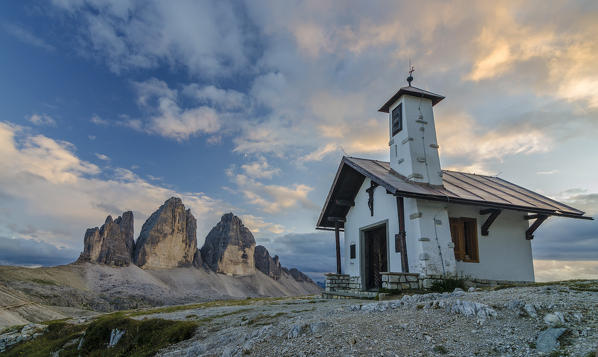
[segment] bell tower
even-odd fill
[[[433,185],[442,185],[442,173],[440,165],[434,118],[433,107],[445,97],[411,86],[414,68],[411,67],[407,79],[408,85],[399,89],[378,111],[389,114],[390,158],[390,168],[411,181]]]

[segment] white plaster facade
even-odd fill
[[[508,281],[534,281],[533,261],[530,241],[525,239],[525,232],[528,227],[528,221],[522,219],[522,212],[503,210],[491,227],[487,236],[481,235],[481,227],[488,216],[478,214],[482,207],[443,203],[421,199],[404,198],[406,240],[409,272],[418,273],[423,276],[433,275],[456,276],[478,279]],[[396,198],[379,185],[374,192],[374,213],[372,217],[367,203],[369,197],[366,189],[370,187],[370,179],[366,178],[355,198],[355,206],[350,209],[346,217],[344,233],[344,250],[343,273],[353,277],[357,276],[363,279],[364,260],[363,253],[364,238],[363,231],[378,225],[387,224],[387,252],[389,272],[402,272],[400,252],[395,251],[395,236],[399,231]],[[477,225],[479,263],[469,263],[455,260],[449,222],[452,217],[457,218],[462,217],[475,218]],[[356,255],[354,259],[350,258],[350,244],[356,244]]]

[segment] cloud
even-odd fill
[[[261,217],[256,216],[248,214],[245,214],[240,216],[245,226],[247,226],[254,235],[258,236],[262,236],[266,232],[276,234],[281,234],[285,232],[285,229],[282,225],[269,222],[267,222]]]
[[[56,140],[40,135],[30,135],[28,131],[9,123],[0,123],[0,209],[0,235],[7,238],[32,239],[57,246],[78,250],[82,247],[82,238],[86,228],[98,226],[108,214],[116,216],[127,210],[135,211],[135,231],[139,232],[143,221],[168,198],[172,196],[181,197],[185,205],[190,208],[198,221],[197,233],[200,243],[210,229],[218,220],[221,214],[234,207],[200,192],[180,192],[146,181],[130,170],[121,168],[107,168],[101,171],[98,166],[80,159],[75,152],[75,147],[70,143]]]
[[[95,153],[95,156],[99,159],[105,161],[110,161],[110,159],[107,155],[99,153]]]
[[[212,85],[200,87],[196,82],[183,87],[182,93],[189,97],[208,104],[229,110],[248,109],[243,107],[248,106],[248,99],[245,94],[242,93],[235,90],[229,90],[218,88]]]
[[[56,121],[50,116],[46,114],[32,114],[27,120],[35,125],[41,126],[43,125],[50,126],[54,126],[56,125]]]
[[[336,145],[337,144],[329,143],[308,154],[301,158],[301,161],[307,162],[312,161],[320,161],[328,154],[337,150],[338,149]]]
[[[178,95],[177,91],[169,88],[165,82],[153,78],[143,82],[135,82],[134,85],[138,93],[138,102],[142,108],[148,111],[151,116],[148,122],[132,121],[129,122],[131,127],[140,129],[169,138],[179,140],[185,140],[192,136],[196,136],[202,134],[212,134],[216,132],[220,129],[221,125],[218,113],[210,107],[204,106],[189,108],[184,108],[180,107],[177,101]]]
[[[454,165],[444,168],[462,170],[480,173],[488,173],[486,167],[490,160],[502,160],[506,157],[511,156],[545,152],[551,149],[553,140],[546,132],[533,126],[531,123],[523,122],[493,129],[480,127],[475,120],[465,113],[455,115],[445,116],[436,122],[438,142],[441,143],[440,152],[441,156],[451,158],[453,157],[469,163],[462,165]]]
[[[64,10],[64,15],[72,19],[79,19],[79,35],[86,40],[81,51],[89,56],[96,56],[107,63],[110,69],[117,73],[139,68],[154,68],[160,65],[181,66],[196,74],[215,76],[229,76],[247,64],[251,55],[251,34],[236,5],[219,2],[209,2],[179,1],[175,7],[168,3],[156,2],[144,4],[131,1],[116,2],[110,1],[53,1],[57,8]]]
[[[90,120],[93,124],[105,126],[110,124],[109,121],[106,120],[101,118],[97,115],[93,115]]]
[[[540,226],[536,232],[534,240],[532,242],[534,258],[542,260],[594,260],[598,255],[598,223],[597,221],[591,221],[552,217]],[[594,206],[593,210],[596,211],[598,206]]]
[[[559,170],[555,169],[553,170],[541,171],[537,171],[536,174],[541,175],[551,175],[555,174],[559,172]]]
[[[298,207],[310,210],[317,210],[320,208],[308,198],[308,194],[313,188],[303,184],[294,184],[290,186],[277,185],[273,184],[267,185],[260,182],[246,175],[237,173],[231,167],[226,173],[237,186],[237,191],[241,192],[249,204],[257,206],[264,212],[272,214],[279,214],[285,211]]]
[[[20,41],[27,44],[43,49],[47,51],[54,51],[55,47],[48,43],[43,39],[37,36],[33,33],[27,29],[15,24],[6,23],[4,26],[5,31]]]
[[[244,171],[246,175],[252,178],[258,178],[256,179],[265,178],[270,179],[274,176],[280,174],[280,169],[271,167],[265,158],[262,157],[260,160],[251,162],[251,163],[241,165],[242,170]]]
[[[535,280],[539,282],[556,281],[575,279],[598,279],[598,261],[593,260],[589,261],[578,261],[556,260],[534,260]]]
[[[265,245],[271,255],[278,255],[282,265],[290,268],[294,267],[307,274],[313,279],[319,281],[324,281],[324,273],[336,271],[336,263],[334,233],[330,232],[316,232],[312,233],[294,233],[268,238],[258,239],[257,244]]]
[[[4,237],[0,237],[0,264],[4,265],[43,266],[52,266],[71,263],[78,257],[79,251],[75,249],[63,248],[58,248],[51,244],[35,240],[21,239],[13,239]]]

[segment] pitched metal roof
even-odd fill
[[[388,113],[391,105],[396,102],[399,97],[405,94],[411,95],[417,97],[427,98],[432,100],[432,105],[436,104],[446,97],[415,87],[410,86],[406,86],[401,88],[377,111],[381,112]]]
[[[394,195],[486,207],[516,210],[525,212],[585,219],[593,219],[583,216],[584,212],[522,187],[500,178],[492,176],[473,174],[447,170],[443,170],[443,186],[434,186],[411,181],[390,168],[389,162],[350,157],[343,157],[336,176],[318,221],[316,228],[321,229],[328,229],[334,227],[334,222],[329,217],[341,218],[345,217],[350,207],[337,204],[336,201],[353,201],[365,178],[369,178]]]

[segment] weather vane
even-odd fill
[[[409,84],[410,87],[411,85],[412,80],[413,82],[413,78],[412,74],[415,70],[414,66],[411,65],[411,60],[409,60],[409,72],[408,70],[409,76],[408,75],[407,80]]]

